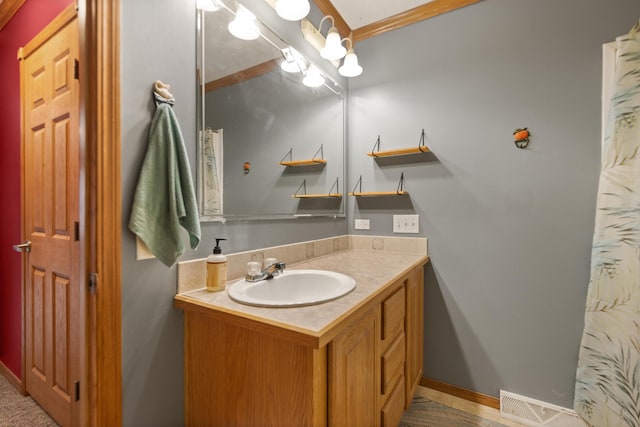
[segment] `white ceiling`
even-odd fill
[[[331,2],[349,26],[350,28],[354,30],[375,22],[433,1],[434,0],[331,0]]]

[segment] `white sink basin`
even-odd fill
[[[273,307],[292,307],[317,304],[335,299],[345,295],[353,290],[356,284],[354,279],[349,276],[336,272],[321,270],[285,270],[283,273],[271,279],[254,282],[248,282],[242,279],[230,285],[228,289],[229,297],[237,302],[250,305]]]

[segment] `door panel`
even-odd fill
[[[27,268],[25,284],[25,389],[55,420],[64,426],[77,424],[79,412],[75,385],[80,379],[80,323],[79,242],[75,235],[75,224],[79,218],[79,83],[74,74],[78,51],[78,20],[74,19],[25,56],[22,66],[24,135],[23,146],[24,239],[31,241],[31,250],[27,256]]]

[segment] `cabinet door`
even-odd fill
[[[424,271],[422,266],[413,269],[406,283],[406,349],[405,382],[406,389],[405,400],[405,407],[408,408],[422,377],[423,369],[423,333],[424,325],[423,321],[424,315],[423,303],[424,293]]]
[[[380,380],[377,344],[378,343],[380,306],[370,310],[361,318],[334,339],[329,349],[329,426],[363,426],[378,427],[380,422],[377,407]]]

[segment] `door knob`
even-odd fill
[[[19,252],[30,252],[31,248],[31,243],[30,241],[26,241],[25,243],[14,245],[13,246],[14,251]]]

